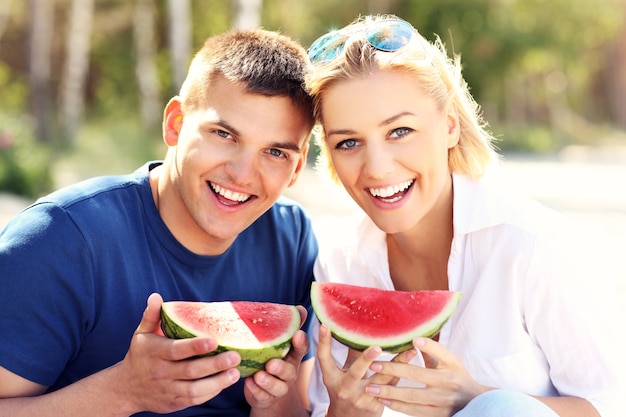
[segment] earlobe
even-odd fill
[[[166,106],[164,111],[163,124],[162,128],[163,130],[163,138],[165,143],[169,146],[176,146],[177,144],[183,120],[183,116],[181,108],[180,98],[177,96],[171,99]]]

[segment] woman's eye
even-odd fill
[[[335,148],[338,149],[350,149],[355,147],[359,144],[358,143],[355,139],[347,139],[338,143]]]
[[[391,138],[399,138],[403,137],[407,135],[413,131],[413,129],[405,127],[403,127],[399,128],[393,129],[390,135]]]

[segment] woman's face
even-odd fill
[[[451,201],[451,177],[448,167],[448,150],[457,144],[459,132],[457,115],[452,108],[439,109],[434,101],[421,90],[412,76],[401,71],[377,71],[362,77],[338,82],[323,92],[321,109],[329,156],[342,184],[355,201],[381,229],[388,233],[396,233],[408,231],[418,224],[436,206],[447,200]]]

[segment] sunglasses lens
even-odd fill
[[[408,44],[414,33],[414,29],[408,22],[400,20],[385,20],[372,24],[365,29],[364,34],[366,39],[369,44],[380,51],[389,52],[396,51]],[[335,30],[324,35],[313,42],[308,51],[309,60],[313,63],[319,63],[331,61],[341,54],[347,40],[353,33],[348,33],[344,30]]]
[[[332,31],[319,38],[313,42],[308,51],[308,55],[311,62],[324,62],[332,60],[342,52],[345,42],[345,36],[342,35],[341,31]]]
[[[368,42],[376,49],[387,52],[398,50],[408,44],[413,34],[413,28],[408,22],[402,21],[382,21],[370,27],[365,32],[365,36]]]

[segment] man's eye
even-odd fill
[[[273,156],[281,158],[282,157],[286,157],[286,153],[278,149],[273,148],[268,151],[272,156]]]
[[[232,135],[228,132],[223,130],[216,129],[218,130],[215,130],[215,133],[219,136],[223,138],[230,138],[231,136]]]

